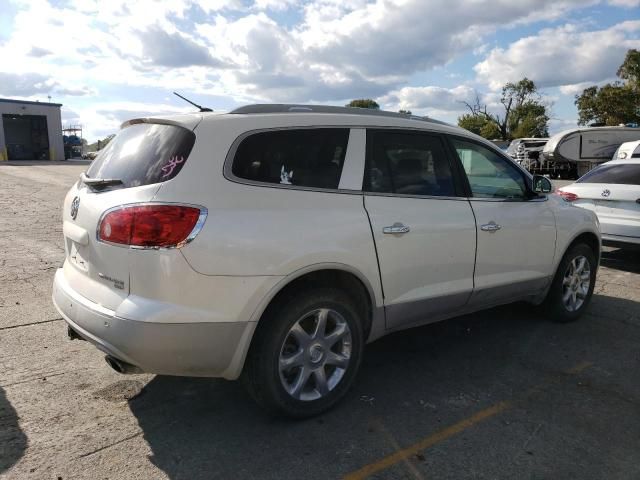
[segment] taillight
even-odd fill
[[[575,201],[579,199],[579,196],[574,193],[566,191],[563,191],[561,188],[557,193],[564,199],[569,202],[571,202]]]
[[[101,220],[98,231],[98,239],[106,242],[138,247],[155,248],[180,247],[193,238],[201,227],[206,217],[207,210],[189,206],[169,205],[130,205],[115,209],[105,214]]]

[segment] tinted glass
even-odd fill
[[[237,177],[249,180],[268,183],[318,188],[337,189],[339,184],[348,142],[349,129],[301,129],[299,130],[284,130],[258,133],[245,138],[238,147],[232,166],[232,172]]]
[[[195,134],[191,131],[178,126],[142,123],[129,126],[120,131],[99,154],[88,169],[86,175],[91,178],[118,179],[122,181],[124,187],[132,187],[162,182],[175,177],[184,166],[195,142]]]
[[[450,165],[441,141],[438,137],[428,135],[396,132],[375,131],[368,133],[368,139],[370,143],[369,154],[365,176],[365,190],[372,192],[379,192],[409,195],[445,196],[455,196],[455,189]]]
[[[620,164],[616,165],[602,165],[584,175],[584,176],[577,180],[577,183],[600,183],[617,184],[640,185],[640,164]]]
[[[484,198],[511,199],[525,199],[527,190],[524,177],[520,171],[506,159],[494,151],[477,144],[458,139],[451,139],[457,152],[468,178],[473,197]]]

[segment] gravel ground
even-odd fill
[[[221,380],[118,375],[107,368],[100,353],[86,342],[67,340],[65,327],[50,301],[52,276],[63,260],[60,206],[65,193],[85,166],[35,164],[27,166],[0,165],[0,478],[50,479],[165,478],[177,479],[220,478],[350,478],[527,478],[640,479],[640,353],[640,254],[608,249],[603,259],[593,302],[581,322],[569,325],[554,325],[525,306],[508,306],[392,335],[370,345],[357,384],[342,404],[322,417],[298,423],[266,417],[250,400],[238,384]]]

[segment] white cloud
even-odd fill
[[[608,3],[613,6],[629,8],[640,7],[640,0],[608,0]]]
[[[476,92],[473,88],[463,85],[452,88],[446,88],[434,86],[414,87],[405,87],[391,93],[380,100],[386,105],[389,105],[390,109],[396,110],[401,109],[415,111],[420,111],[428,109],[450,112],[461,113],[467,109],[463,102],[474,103]]]
[[[563,118],[552,118],[549,122],[549,131],[550,137],[560,132],[577,127],[577,121],[575,118],[571,119]]]
[[[279,11],[286,10],[296,5],[296,0],[255,0],[254,7],[260,10],[274,10]]]
[[[480,81],[487,83],[492,89],[499,89],[504,83],[527,77],[533,80],[541,87],[565,86],[565,92],[576,90],[576,84],[595,83],[611,77],[622,62],[627,50],[631,48],[640,48],[640,20],[622,22],[605,30],[585,31],[571,24],[552,29],[544,29],[539,34],[520,39],[505,48],[494,48],[484,60],[474,67]]]
[[[619,52],[636,42],[631,38],[638,33],[638,22],[628,22],[618,27],[591,34],[570,26],[546,31],[502,49],[489,50],[494,32],[538,21],[561,19],[574,10],[607,1],[618,6],[634,7],[640,0],[257,0],[242,0],[67,0],[54,5],[45,0],[13,0],[19,11],[11,21],[11,37],[0,46],[0,94],[30,97],[52,94],[82,116],[84,122],[102,122],[111,129],[113,114],[97,113],[91,102],[102,102],[105,89],[127,98],[126,87],[137,87],[223,96],[234,101],[340,102],[357,97],[382,98],[387,106],[453,115],[472,91],[471,87],[404,87],[415,74],[441,67],[466,54],[487,55],[477,67],[479,79],[494,86],[524,72],[546,84],[563,85],[563,92],[573,92],[582,81],[597,81],[608,68],[607,79],[620,62]],[[139,106],[155,111],[152,104],[144,103]],[[574,55],[581,60],[565,65]],[[279,23],[282,18],[296,24]]]
[[[75,108],[71,110],[63,108],[63,115],[64,123],[81,123],[85,126],[83,134],[90,142],[118,131],[122,123],[133,118],[157,115],[178,114],[193,111],[192,107],[185,105],[178,106],[169,104],[140,102],[130,102],[121,101],[117,102],[99,102],[85,107]]]
[[[564,95],[574,96],[574,95],[582,93],[583,90],[594,85],[598,85],[599,86],[616,81],[616,78],[610,77],[611,78],[606,78],[597,82],[582,82],[574,84],[563,85],[559,87],[560,92]]]

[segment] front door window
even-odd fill
[[[524,177],[518,169],[496,153],[478,144],[459,139],[451,139],[468,178],[473,197],[480,198],[508,199],[513,200],[525,200],[527,196],[527,190]]]

